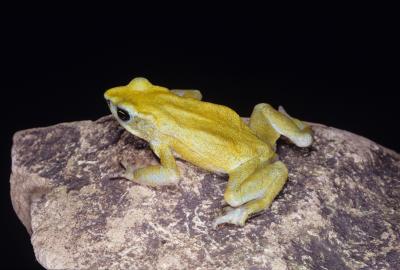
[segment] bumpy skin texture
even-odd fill
[[[288,170],[282,162],[276,160],[277,156],[274,152],[276,141],[282,134],[299,147],[309,147],[312,142],[311,129],[299,120],[291,118],[284,110],[277,111],[268,104],[262,103],[255,106],[248,125],[230,108],[220,105],[201,101],[202,95],[198,90],[172,90],[151,84],[146,78],[135,78],[126,86],[112,88],[105,93],[105,97],[112,113],[123,127],[133,134],[149,142],[151,148],[160,159],[161,164],[140,168],[134,168],[123,159],[122,163],[126,170],[122,176],[138,183],[151,186],[174,185],[179,181],[180,173],[176,164],[175,155],[200,167],[215,172],[221,172],[229,174],[229,180],[224,195],[224,199],[230,206],[225,213],[214,221],[214,228],[223,223],[243,225],[249,216],[269,207],[287,180]]]

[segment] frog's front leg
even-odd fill
[[[123,164],[126,170],[123,177],[140,184],[151,186],[173,185],[178,183],[179,179],[179,171],[177,167],[175,159],[169,146],[167,145],[155,143],[150,143],[150,146],[160,159],[161,165],[151,165],[146,167],[140,168],[135,170],[132,166],[127,166],[127,164]]]
[[[249,176],[243,180],[239,179],[240,183],[238,183],[237,175],[240,174],[244,175],[243,172],[234,172],[230,175],[227,187],[224,195],[225,201],[231,206],[225,214],[219,217],[214,221],[213,226],[215,229],[219,224],[228,223],[243,226],[250,215],[268,208],[283,187],[288,177],[288,171],[285,165],[281,161],[277,161],[274,163],[265,163],[259,164],[257,169]]]
[[[197,100],[201,100],[202,99],[202,95],[200,91],[198,90],[187,90],[175,89],[169,90],[176,95],[183,97],[192,98]]]

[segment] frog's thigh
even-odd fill
[[[267,171],[265,185],[266,191],[263,196],[258,199],[249,202],[243,206],[247,214],[250,215],[265,209],[269,207],[275,198],[279,193],[282,189],[287,180],[288,175],[288,171],[285,165],[281,161],[277,161],[267,168]]]
[[[276,195],[273,191],[271,191],[271,185],[275,186],[279,182],[281,187],[283,186],[286,181],[287,175],[287,170],[285,165],[282,162],[278,161],[273,163],[266,163],[262,164],[251,174],[240,183],[241,184],[234,185],[230,183],[233,179],[230,177],[224,196],[226,202],[233,207],[239,206],[249,201],[256,199],[264,198],[266,196],[272,197],[271,202]],[[275,194],[273,197],[272,194]]]
[[[202,95],[200,91],[198,90],[187,90],[175,89],[169,90],[176,95],[183,97],[187,97],[192,98],[197,100],[201,100],[202,99]]]
[[[230,209],[226,214],[219,217],[214,221],[214,228],[220,224],[225,223],[230,223],[243,226],[248,216],[252,214],[268,208],[283,187],[286,182],[288,174],[288,171],[285,165],[281,161],[277,161],[274,163],[264,165],[258,169],[244,181],[240,185],[236,190],[229,190],[227,197],[231,197],[233,201],[227,202],[232,206],[238,206],[240,207]]]
[[[290,139],[293,143],[300,147],[308,147],[312,142],[311,130],[299,120],[292,118],[286,114],[275,110],[270,104],[262,103],[255,106],[251,116],[249,125],[259,138],[273,146],[280,135],[283,135]]]
[[[235,201],[237,197],[235,191],[239,188],[243,181],[245,181],[249,176],[255,172],[255,171],[259,166],[260,161],[258,157],[246,161],[229,173],[229,179],[226,188],[224,197],[225,201],[229,203],[231,205],[238,204]]]

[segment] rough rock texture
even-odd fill
[[[221,213],[223,205],[222,196],[227,179],[225,175],[218,175],[202,170],[183,161],[177,162],[184,175],[178,187],[149,188],[123,180],[109,180],[123,171],[118,162],[123,157],[128,157],[139,166],[158,162],[145,142],[123,131],[110,116],[94,121],[84,121],[22,131],[15,134],[12,156],[11,195],[15,210],[29,232],[37,259],[47,269],[193,269],[231,268],[236,269],[398,269],[400,262],[400,156],[366,139],[348,132],[314,124],[315,142],[310,149],[300,149],[283,141],[279,142],[278,153],[289,169],[289,181],[269,210],[249,220],[244,228],[225,225],[216,230],[211,227],[212,220]]]

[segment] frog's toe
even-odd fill
[[[248,218],[248,214],[245,208],[243,207],[236,208],[226,207],[225,209],[227,210],[226,213],[220,216],[214,220],[213,224],[213,228],[216,229],[218,225],[226,223],[234,224],[235,225],[244,226],[245,222]]]
[[[122,174],[119,175],[119,178],[124,178],[130,180],[132,180],[134,176],[134,173],[135,167],[127,161],[123,159],[123,160],[120,161],[120,165],[123,169],[124,170]]]

